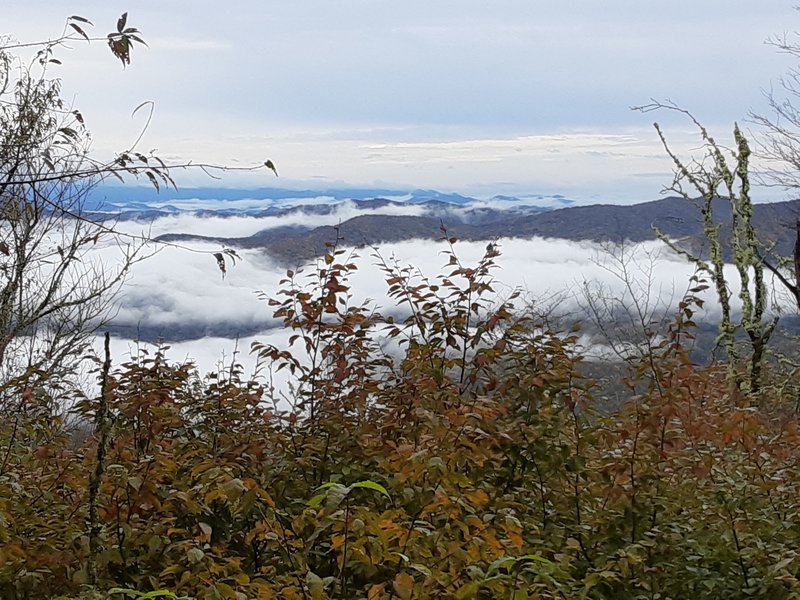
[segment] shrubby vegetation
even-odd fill
[[[428,282],[390,264],[384,265],[389,292],[410,316],[401,321],[380,315],[371,305],[354,303],[348,284],[352,258],[335,247],[311,274],[290,273],[270,302],[295,338],[292,348],[255,347],[268,363],[291,374],[290,401],[270,402],[271,388],[242,378],[237,367],[202,379],[189,365],[170,364],[162,353],[146,354],[107,373],[103,394],[78,403],[85,422],[107,418],[102,434],[82,437],[52,413],[53,401],[40,390],[25,388],[17,432],[2,423],[3,459],[0,471],[0,596],[32,599],[79,591],[95,568],[98,588],[162,589],[197,598],[668,598],[798,597],[797,497],[800,492],[796,407],[765,381],[757,397],[729,385],[727,365],[696,365],[687,357],[702,281],[681,301],[674,321],[650,354],[630,363],[630,402],[609,417],[594,411],[593,383],[583,377],[575,332],[550,331],[517,316],[512,300],[496,303],[490,274],[498,251],[492,244],[479,265],[461,265],[452,246],[445,273]],[[90,484],[100,474],[96,497],[97,541],[90,545]],[[377,345],[386,335],[398,341],[390,356]]]
[[[525,314],[516,293],[500,299],[491,276],[500,249],[493,243],[475,266],[460,263],[456,242],[445,233],[443,273],[431,279],[378,256],[394,306],[379,310],[349,288],[356,258],[335,244],[309,273],[288,272],[279,289],[264,297],[291,337],[289,346],[254,345],[266,372],[289,380],[273,387],[269,376],[250,381],[238,366],[203,377],[189,364],[172,364],[162,349],[114,366],[109,350],[96,363],[97,387],[93,394],[66,384],[61,371],[27,364],[3,382],[0,427],[0,595],[4,598],[279,598],[313,600],[328,598],[800,598],[799,570],[800,435],[796,385],[783,375],[795,368],[790,361],[771,361],[760,344],[769,315],[755,305],[740,323],[723,319],[720,341],[727,354],[705,365],[690,359],[696,316],[709,286],[724,298],[730,286],[714,263],[692,256],[699,270],[670,321],[658,330],[645,320],[645,352],[631,353],[625,364],[628,401],[609,414],[583,364],[577,326],[563,330]],[[746,219],[746,171],[730,171],[708,138],[712,161],[698,176],[684,167],[679,176],[727,192],[740,227],[740,274],[759,273]],[[5,207],[21,206],[18,216],[4,219],[0,263],[9,264],[14,233],[24,216],[51,215],[58,197],[28,208],[42,174],[14,181],[16,170],[0,190]],[[108,163],[105,170],[147,174],[145,156]],[[47,122],[47,139],[73,139],[61,126]],[[62,172],[33,153],[28,161],[47,172]],[[68,170],[61,183],[103,174]],[[749,150],[740,143],[735,157],[740,167]],[[115,36],[109,44],[116,55],[125,50]]]

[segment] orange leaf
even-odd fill
[[[399,573],[395,578],[393,582],[393,588],[401,600],[406,600],[410,598],[413,590],[413,586],[414,582],[412,577],[406,573]]]
[[[368,600],[375,600],[380,597],[384,590],[384,584],[374,584],[369,588],[368,593]]]

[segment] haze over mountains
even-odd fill
[[[627,291],[613,272],[615,266],[603,242],[622,243],[638,287],[652,286],[651,300],[665,310],[673,309],[692,275],[694,267],[656,238],[653,225],[669,237],[702,253],[702,214],[694,202],[680,198],[668,198],[632,205],[577,206],[567,197],[530,194],[523,197],[472,198],[428,190],[365,190],[337,189],[320,191],[191,189],[169,194],[144,188],[100,189],[92,197],[93,209],[114,219],[120,231],[177,243],[180,247],[164,246],[156,256],[137,265],[119,300],[119,309],[110,327],[117,344],[116,353],[135,352],[126,340],[165,341],[179,356],[194,358],[203,369],[210,368],[224,350],[229,357],[236,343],[246,357],[250,342],[270,340],[279,345],[287,342],[264,297],[275,296],[287,271],[311,262],[339,237],[341,247],[356,247],[358,269],[350,283],[354,303],[372,298],[381,312],[397,309],[386,295],[385,275],[376,264],[372,249],[378,247],[381,255],[432,279],[446,270],[442,226],[459,240],[455,248],[464,265],[476,264],[490,241],[499,241],[501,254],[495,274],[498,296],[508,295],[514,288],[523,289],[527,301],[539,311],[555,301],[562,311],[577,310],[584,286],[600,286],[609,297],[623,298]],[[755,205],[755,222],[763,238],[784,254],[791,253],[800,201]],[[211,253],[230,247],[240,257],[222,278]],[[721,201],[716,208],[719,222],[730,221],[730,212]],[[713,320],[715,307],[711,294],[704,312]],[[738,281],[732,269],[730,281]]]
[[[162,241],[207,241],[234,248],[264,250],[281,265],[295,267],[323,254],[327,243],[340,239],[343,245],[361,247],[414,239],[436,240],[442,237],[442,227],[461,241],[483,241],[504,238],[552,238],[601,242],[640,242],[657,239],[656,230],[698,252],[703,252],[702,217],[699,202],[673,197],[631,205],[605,204],[578,206],[564,196],[527,195],[522,197],[496,196],[486,200],[432,190],[332,189],[318,191],[265,188],[255,190],[191,189],[160,196],[150,188],[103,188],[94,198],[95,208],[116,213],[124,221],[161,223],[155,236]],[[800,200],[755,205],[754,222],[764,243],[779,254],[789,254],[793,247],[795,222],[800,216]],[[196,218],[234,219],[246,218],[256,226],[254,232],[227,231],[223,224],[213,232],[180,230],[180,215]],[[719,201],[714,207],[717,223],[730,223],[730,205]],[[178,229],[166,229],[171,218]]]

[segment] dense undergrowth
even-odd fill
[[[268,301],[293,335],[291,347],[255,346],[268,368],[291,376],[278,390],[261,380],[247,382],[237,368],[201,379],[191,366],[171,364],[162,353],[143,355],[107,372],[102,394],[76,402],[80,421],[57,416],[62,399],[21,379],[5,392],[0,434],[0,598],[31,599],[78,595],[88,582],[96,589],[164,590],[195,598],[370,598],[799,598],[800,496],[800,441],[793,394],[765,384],[756,396],[742,392],[726,364],[694,365],[688,351],[701,283],[684,297],[668,330],[659,332],[652,350],[629,364],[629,400],[610,416],[596,409],[593,382],[581,376],[577,331],[554,332],[520,316],[512,297],[500,303],[492,289],[491,270],[498,250],[492,245],[477,266],[462,266],[451,246],[446,274],[429,281],[404,268],[383,262],[390,295],[406,317],[383,316],[370,303],[355,304],[348,286],[349,258],[335,247],[311,274],[289,273],[281,291]]]

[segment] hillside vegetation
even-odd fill
[[[342,251],[331,248],[319,269],[307,274],[290,273],[270,304],[294,335],[293,349],[256,346],[268,367],[290,375],[282,401],[270,385],[241,380],[237,368],[201,379],[189,365],[170,364],[161,352],[117,367],[98,366],[103,393],[77,401],[82,420],[72,429],[58,412],[58,397],[19,381],[17,418],[0,422],[0,595],[5,598],[41,598],[78,592],[94,571],[98,588],[166,589],[196,598],[800,598],[797,503],[800,475],[796,385],[780,388],[777,368],[756,396],[732,384],[726,365],[694,365],[686,354],[702,281],[681,301],[673,323],[645,358],[628,364],[631,400],[613,416],[596,412],[592,381],[580,377],[575,332],[549,331],[517,315],[512,303],[490,301],[496,248],[490,246],[479,265],[462,266],[452,248],[446,272],[430,282],[413,277],[408,269],[384,267],[390,295],[411,314],[403,323],[381,317],[371,305],[354,303],[346,280],[353,267]],[[378,346],[379,335],[397,340],[391,357]],[[81,435],[88,420],[95,422],[95,436]]]

